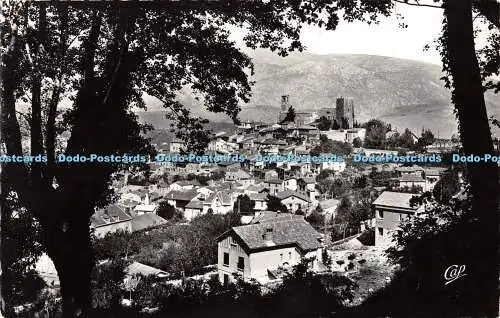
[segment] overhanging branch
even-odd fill
[[[500,29],[500,2],[493,0],[473,0],[473,7],[491,23],[496,27]]]

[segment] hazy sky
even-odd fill
[[[349,23],[341,21],[335,31],[327,31],[317,27],[305,26],[302,33],[301,39],[311,53],[324,54],[336,53],[381,55],[418,60],[441,65],[439,54],[433,47],[433,41],[439,36],[442,26],[443,10],[439,8],[418,7],[397,3],[395,10],[404,17],[404,21],[409,27],[405,29],[400,28],[395,15],[381,18],[379,25],[370,25],[359,22]],[[234,39],[240,39],[244,32],[240,30],[234,30]],[[432,48],[424,53],[423,49],[427,43]],[[421,4],[427,2],[423,0]]]
[[[403,15],[408,28],[404,29],[400,28],[394,15],[387,18],[382,18],[379,25],[369,25],[359,22],[349,23],[341,22],[335,31],[327,31],[317,27],[307,26],[303,29],[302,39],[310,52],[319,54],[340,53],[381,55],[420,60],[440,64],[439,54],[434,49],[424,52],[423,47],[427,44],[431,45],[434,39],[439,36],[442,20],[442,9],[422,7],[414,7],[403,4],[396,4],[396,11]]]

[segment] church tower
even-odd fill
[[[287,112],[290,105],[289,104],[289,95],[282,95],[281,98],[281,111],[283,112]]]
[[[281,107],[278,118],[278,123],[280,123],[285,119],[288,112],[288,110],[290,106],[289,99],[289,95],[282,95],[281,98]]]

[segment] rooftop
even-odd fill
[[[132,230],[133,232],[143,230],[152,227],[167,223],[167,221],[154,213],[148,213],[144,214],[135,216],[132,220]]]
[[[107,224],[121,222],[128,221],[133,218],[125,212],[122,208],[118,206],[113,204],[114,205],[110,205],[103,210],[99,210],[94,213],[91,219],[91,224],[96,227],[103,226]]]
[[[232,234],[236,235],[242,242],[244,246],[249,252],[261,249],[265,249],[271,246],[275,247],[296,246],[303,251],[310,251],[315,250],[321,247],[319,240],[322,236],[308,223],[304,219],[296,219],[277,221],[272,221],[261,223],[242,226],[234,227],[229,231],[225,233],[222,237]],[[272,231],[271,242],[265,239],[264,233]]]
[[[196,190],[189,190],[185,191],[172,191],[168,192],[165,196],[165,199],[176,200],[186,201],[190,201],[199,194]]]
[[[203,204],[204,206],[205,201],[203,201],[196,199],[192,199],[185,207],[185,208],[190,209],[203,209]]]
[[[282,184],[284,181],[285,180],[277,179],[268,179],[263,181],[265,182],[264,183]]]
[[[416,210],[419,207],[414,207],[410,206],[410,199],[413,197],[418,195],[407,193],[385,191],[372,203],[375,205],[379,205],[400,208]]]
[[[267,194],[265,193],[249,193],[248,196],[251,200],[256,201],[263,201],[267,199]]]
[[[285,221],[297,219],[304,219],[304,217],[303,216],[290,213],[283,213],[272,211],[262,211],[257,213],[256,214],[255,216],[251,221],[252,224],[263,223],[268,222]]]
[[[419,175],[411,175],[405,174],[398,178],[398,181],[403,182],[425,182],[425,179],[423,178]]]
[[[141,204],[136,206],[135,206],[134,210],[139,211],[150,212],[154,212],[156,210],[157,206],[156,204]]]
[[[294,196],[305,201],[310,202],[312,201],[306,196],[306,195],[296,191],[288,190],[284,190],[286,191],[283,191],[276,193],[276,197],[277,197],[282,200],[292,196]]]
[[[137,262],[134,261],[134,262],[129,265],[125,268],[125,271],[126,275],[131,276],[138,274],[140,274],[146,276],[153,275],[161,277],[168,276],[168,273],[156,268]]]

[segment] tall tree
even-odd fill
[[[339,10],[343,10],[344,19],[349,21],[356,20],[372,21],[380,14],[387,15],[392,14],[395,2],[418,7],[431,7],[443,12],[443,26],[441,35],[438,41],[438,47],[441,54],[444,74],[442,78],[452,94],[451,100],[455,108],[463,150],[466,155],[482,155],[493,152],[493,145],[484,96],[484,92],[491,89],[498,93],[500,89],[500,83],[492,75],[499,76],[500,22],[500,2],[493,0],[434,0],[432,4],[408,0],[385,0],[381,1],[328,1],[327,8],[330,8],[330,16],[338,22]],[[481,288],[483,292],[484,315],[493,316],[498,315],[498,209],[499,201],[498,194],[499,186],[498,167],[494,162],[472,164],[467,167],[472,197],[472,218],[483,233],[483,243],[477,247],[485,250],[485,258],[470,264],[474,272],[468,278],[485,282]],[[475,41],[475,22],[487,24],[490,32],[487,46],[477,49]],[[371,143],[368,130],[366,142]],[[455,235],[468,235],[464,232]],[[373,141],[382,141],[380,137]]]
[[[381,121],[382,120],[372,119],[363,125],[364,128],[366,128],[366,134],[364,142],[364,146],[368,148],[385,149],[386,145],[386,134],[389,130],[387,124]]]
[[[237,212],[238,213],[249,213],[254,211],[255,203],[255,201],[252,201],[249,196],[245,194],[246,195],[239,195],[236,200],[233,207],[233,211]]]
[[[290,106],[287,111],[287,113],[285,117],[281,122],[281,123],[294,122],[296,117],[295,109],[291,106]]]

